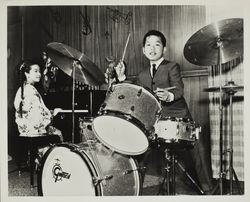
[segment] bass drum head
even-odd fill
[[[50,148],[45,155],[42,160],[42,166],[39,173],[38,178],[38,184],[39,194],[45,196],[94,196],[98,194],[93,184],[92,177],[95,172],[96,172],[93,165],[84,152],[74,152],[70,146],[64,145],[61,145]]]
[[[124,119],[120,117],[116,117],[112,115],[102,115],[97,117],[93,121],[93,129],[97,138],[105,145],[112,150],[122,154],[129,155],[139,155],[145,152],[149,145],[148,140],[144,132],[134,124],[129,121]]]

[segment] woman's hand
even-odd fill
[[[58,135],[60,139],[61,142],[63,142],[63,136],[61,131],[53,126],[52,127],[51,125],[47,127],[47,131],[48,135]]]
[[[52,113],[53,117],[55,117],[58,113],[62,111],[62,108],[55,108]]]

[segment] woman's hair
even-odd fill
[[[166,39],[164,35],[159,31],[155,30],[151,30],[149,31],[144,35],[143,42],[143,47],[145,46],[146,40],[148,36],[152,36],[152,35],[160,37],[163,47],[166,47]]]
[[[30,60],[24,60],[26,61],[22,61],[21,63],[22,64],[18,66],[18,70],[20,82],[20,87],[24,82],[25,81],[26,81],[25,71],[27,73],[29,73],[31,69],[31,66],[36,64],[38,64]]]
[[[18,69],[17,70],[19,77],[19,82],[21,89],[21,100],[19,108],[20,110],[20,114],[22,118],[22,108],[23,102],[22,102],[24,98],[24,83],[27,79],[25,74],[26,73],[24,72],[29,73],[31,69],[31,66],[36,64],[38,64],[30,60],[24,60],[26,61],[22,61],[20,65],[18,65]]]

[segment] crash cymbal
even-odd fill
[[[222,90],[228,92],[232,91],[235,92],[240,91],[238,90],[242,90],[245,88],[242,86],[240,86],[233,83],[235,82],[231,81],[229,82],[225,85],[221,87]],[[204,90],[208,92],[218,92],[220,91],[220,87],[211,87],[209,88],[205,88]]]
[[[210,24],[204,27],[191,36],[187,42],[184,48],[184,55],[187,60],[191,63],[197,65],[205,66],[218,65],[218,51],[220,46],[221,53],[220,60],[220,65],[234,59],[242,55],[243,55],[243,19],[239,18],[233,18],[231,19],[225,19],[220,21],[216,23]]]
[[[79,51],[71,47],[61,43],[56,42],[52,42],[47,45],[47,51],[48,55],[55,64],[62,70],[67,74],[72,77],[73,77],[73,62],[76,62],[78,65],[75,66],[75,80],[76,80],[83,83],[88,85],[95,86],[103,84],[105,81],[105,79],[104,75],[100,69],[85,55]]]

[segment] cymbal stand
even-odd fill
[[[234,95],[237,91],[231,88],[225,91],[229,96],[229,101],[230,99],[229,106],[229,115],[230,113],[229,124],[230,128],[229,129],[229,149],[227,150],[229,154],[229,170],[228,168],[229,174],[229,181],[230,185],[229,194],[232,195],[233,193],[233,179],[234,177],[240,194],[242,194],[243,193],[240,187],[239,181],[237,177],[236,173],[233,167],[233,110],[232,99]],[[230,83],[232,84],[235,82],[231,81],[230,80],[229,85]]]
[[[167,165],[165,169],[165,175],[159,189],[158,194],[162,193],[164,185],[166,182],[167,194],[168,195],[174,195],[176,194],[175,183],[175,175],[176,169],[175,165],[178,165],[179,167],[182,171],[188,178],[197,189],[200,193],[202,195],[206,194],[205,193],[202,189],[195,181],[191,176],[176,158],[176,155],[174,149],[166,149],[165,152],[165,156],[167,161]]]
[[[90,99],[90,109],[89,107],[90,111],[90,117],[93,117],[93,90],[91,90],[89,91]]]
[[[79,64],[78,61],[74,60],[72,66],[72,79],[73,77],[72,84],[72,89],[73,87],[72,92],[72,143],[76,142],[75,141],[75,133],[74,135],[75,131],[75,112],[74,114],[75,110],[75,70],[77,65]]]
[[[223,136],[222,132],[223,120],[222,111],[223,113],[222,100],[222,83],[221,78],[222,74],[221,59],[221,48],[223,44],[223,41],[219,38],[217,38],[216,41],[216,46],[218,50],[218,62],[217,66],[219,67],[219,148],[220,162],[219,181],[215,188],[214,187],[213,194],[216,190],[219,185],[220,195],[223,195],[224,190],[223,187],[225,175],[225,173],[223,170]]]

